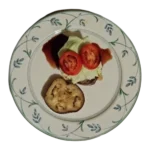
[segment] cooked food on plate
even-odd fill
[[[79,83],[83,85],[91,85],[95,83],[98,79],[101,80],[102,78],[102,68],[104,64],[112,58],[111,54],[109,49],[102,49],[99,45],[95,43],[91,43],[88,38],[89,37],[81,38],[80,38],[76,36],[68,36],[61,34],[48,41],[43,47],[43,51],[48,61],[53,68],[57,68],[59,69],[61,74],[64,79],[70,81],[75,84]]]
[[[83,106],[85,99],[84,100],[84,95],[80,88],[76,85],[75,84],[71,84],[67,83],[64,79],[60,78],[58,78],[53,81],[48,90],[46,93],[45,98],[44,98],[46,103],[50,109],[52,109],[54,112],[62,114],[64,113],[75,112],[79,111]]]
[[[50,109],[57,113],[62,114],[68,113],[75,112],[79,111],[83,106],[85,101],[84,95],[82,91],[77,85],[77,84],[90,86],[91,85],[95,84],[97,80],[102,80],[103,78],[102,73],[102,69],[104,65],[105,64],[110,60],[113,58],[109,49],[102,49],[97,43],[91,42],[90,41],[88,37],[80,38],[82,37],[74,36],[67,36],[63,34],[59,34],[53,38],[43,45],[42,51],[43,51],[49,64],[55,69],[59,69],[61,77],[58,77],[54,79],[48,89],[48,91],[46,88],[46,94],[44,94],[44,98],[45,102]]]

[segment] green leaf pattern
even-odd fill
[[[121,111],[121,107],[118,103],[114,108],[116,110]]]
[[[53,26],[61,26],[63,24],[58,20],[60,19],[54,18],[53,17],[50,21]]]
[[[35,123],[39,123],[41,120],[40,114],[38,113],[36,109],[34,109],[34,113],[32,114],[33,120]]]
[[[133,86],[136,82],[136,77],[132,76],[130,76],[127,82],[126,87],[131,86]]]
[[[16,68],[20,68],[20,67],[22,64],[24,60],[24,58],[19,59],[18,57],[18,59],[14,61],[14,67]]]
[[[80,19],[79,24],[82,26],[86,26],[85,20],[84,19]]]
[[[101,128],[99,124],[95,124],[94,123],[90,124],[87,124],[87,125],[93,133],[93,130],[96,134],[97,133],[101,131]]]
[[[108,32],[110,36],[112,35],[113,27],[113,25],[109,23],[107,24],[106,24],[105,28],[106,32]]]
[[[24,95],[25,93],[26,95],[26,87],[24,87],[21,91],[20,89],[20,94]]]

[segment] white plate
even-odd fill
[[[81,10],[64,10],[51,13],[38,21],[26,31],[19,41],[13,53],[10,64],[9,77],[10,90],[17,106],[22,114],[31,124],[44,133],[57,138],[67,140],[87,140],[101,135],[111,130],[121,123],[130,112],[134,105],[138,96],[141,82],[141,73],[139,59],[134,46],[125,33],[116,25],[107,19],[99,15],[89,12]],[[104,49],[108,48],[113,58],[105,64],[102,69],[103,80],[97,81],[94,85],[86,86],[77,84],[83,92],[85,97],[85,102],[82,108],[78,111],[73,113],[59,114],[53,111],[47,106],[41,93],[44,85],[51,76],[55,74],[60,74],[60,70],[52,68],[47,61],[42,50],[43,45],[52,38],[66,30],[73,33],[79,32],[82,37],[88,36],[90,42],[97,43],[100,47]]]

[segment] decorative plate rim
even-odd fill
[[[8,81],[9,85],[9,89],[13,98],[14,101],[17,107],[21,114],[22,114],[21,110],[20,110],[18,105],[17,104],[15,100],[15,98],[13,94],[13,92],[11,88],[11,76],[10,78],[11,72],[11,65],[12,59],[14,55],[16,46],[17,46],[19,42],[25,35],[30,28],[31,28],[43,19],[54,14],[56,14],[62,12],[76,12],[81,11],[86,12],[91,14],[96,15],[105,19],[112,23],[118,28],[123,31],[126,36],[132,45],[135,50],[136,58],[137,56],[137,61],[139,65],[138,68],[139,66],[139,80],[140,80],[137,92],[137,96],[129,111],[127,112],[123,118],[119,123],[114,125],[113,127],[99,135],[99,134],[95,136],[91,137],[87,139],[74,139],[57,136],[56,136],[53,134],[49,134],[45,132],[41,129],[36,126],[36,125],[23,115],[23,116],[30,124],[43,133],[45,133],[45,134],[58,139],[68,141],[83,141],[93,139],[97,137],[101,137],[100,136],[105,134],[111,131],[122,123],[130,113],[135,105],[135,103],[136,103],[140,92],[142,79],[142,74],[141,65],[140,61],[139,56],[133,43],[125,32],[116,24],[109,19],[106,18],[96,13],[93,13],[93,12],[81,9],[61,9],[63,10],[59,10],[49,13],[37,21],[31,26],[27,29],[18,41],[12,53],[11,58],[9,64]]]

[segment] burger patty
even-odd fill
[[[79,84],[84,85],[94,85],[96,82],[98,78],[96,76],[94,79],[88,80],[89,79],[82,81],[78,82]]]

